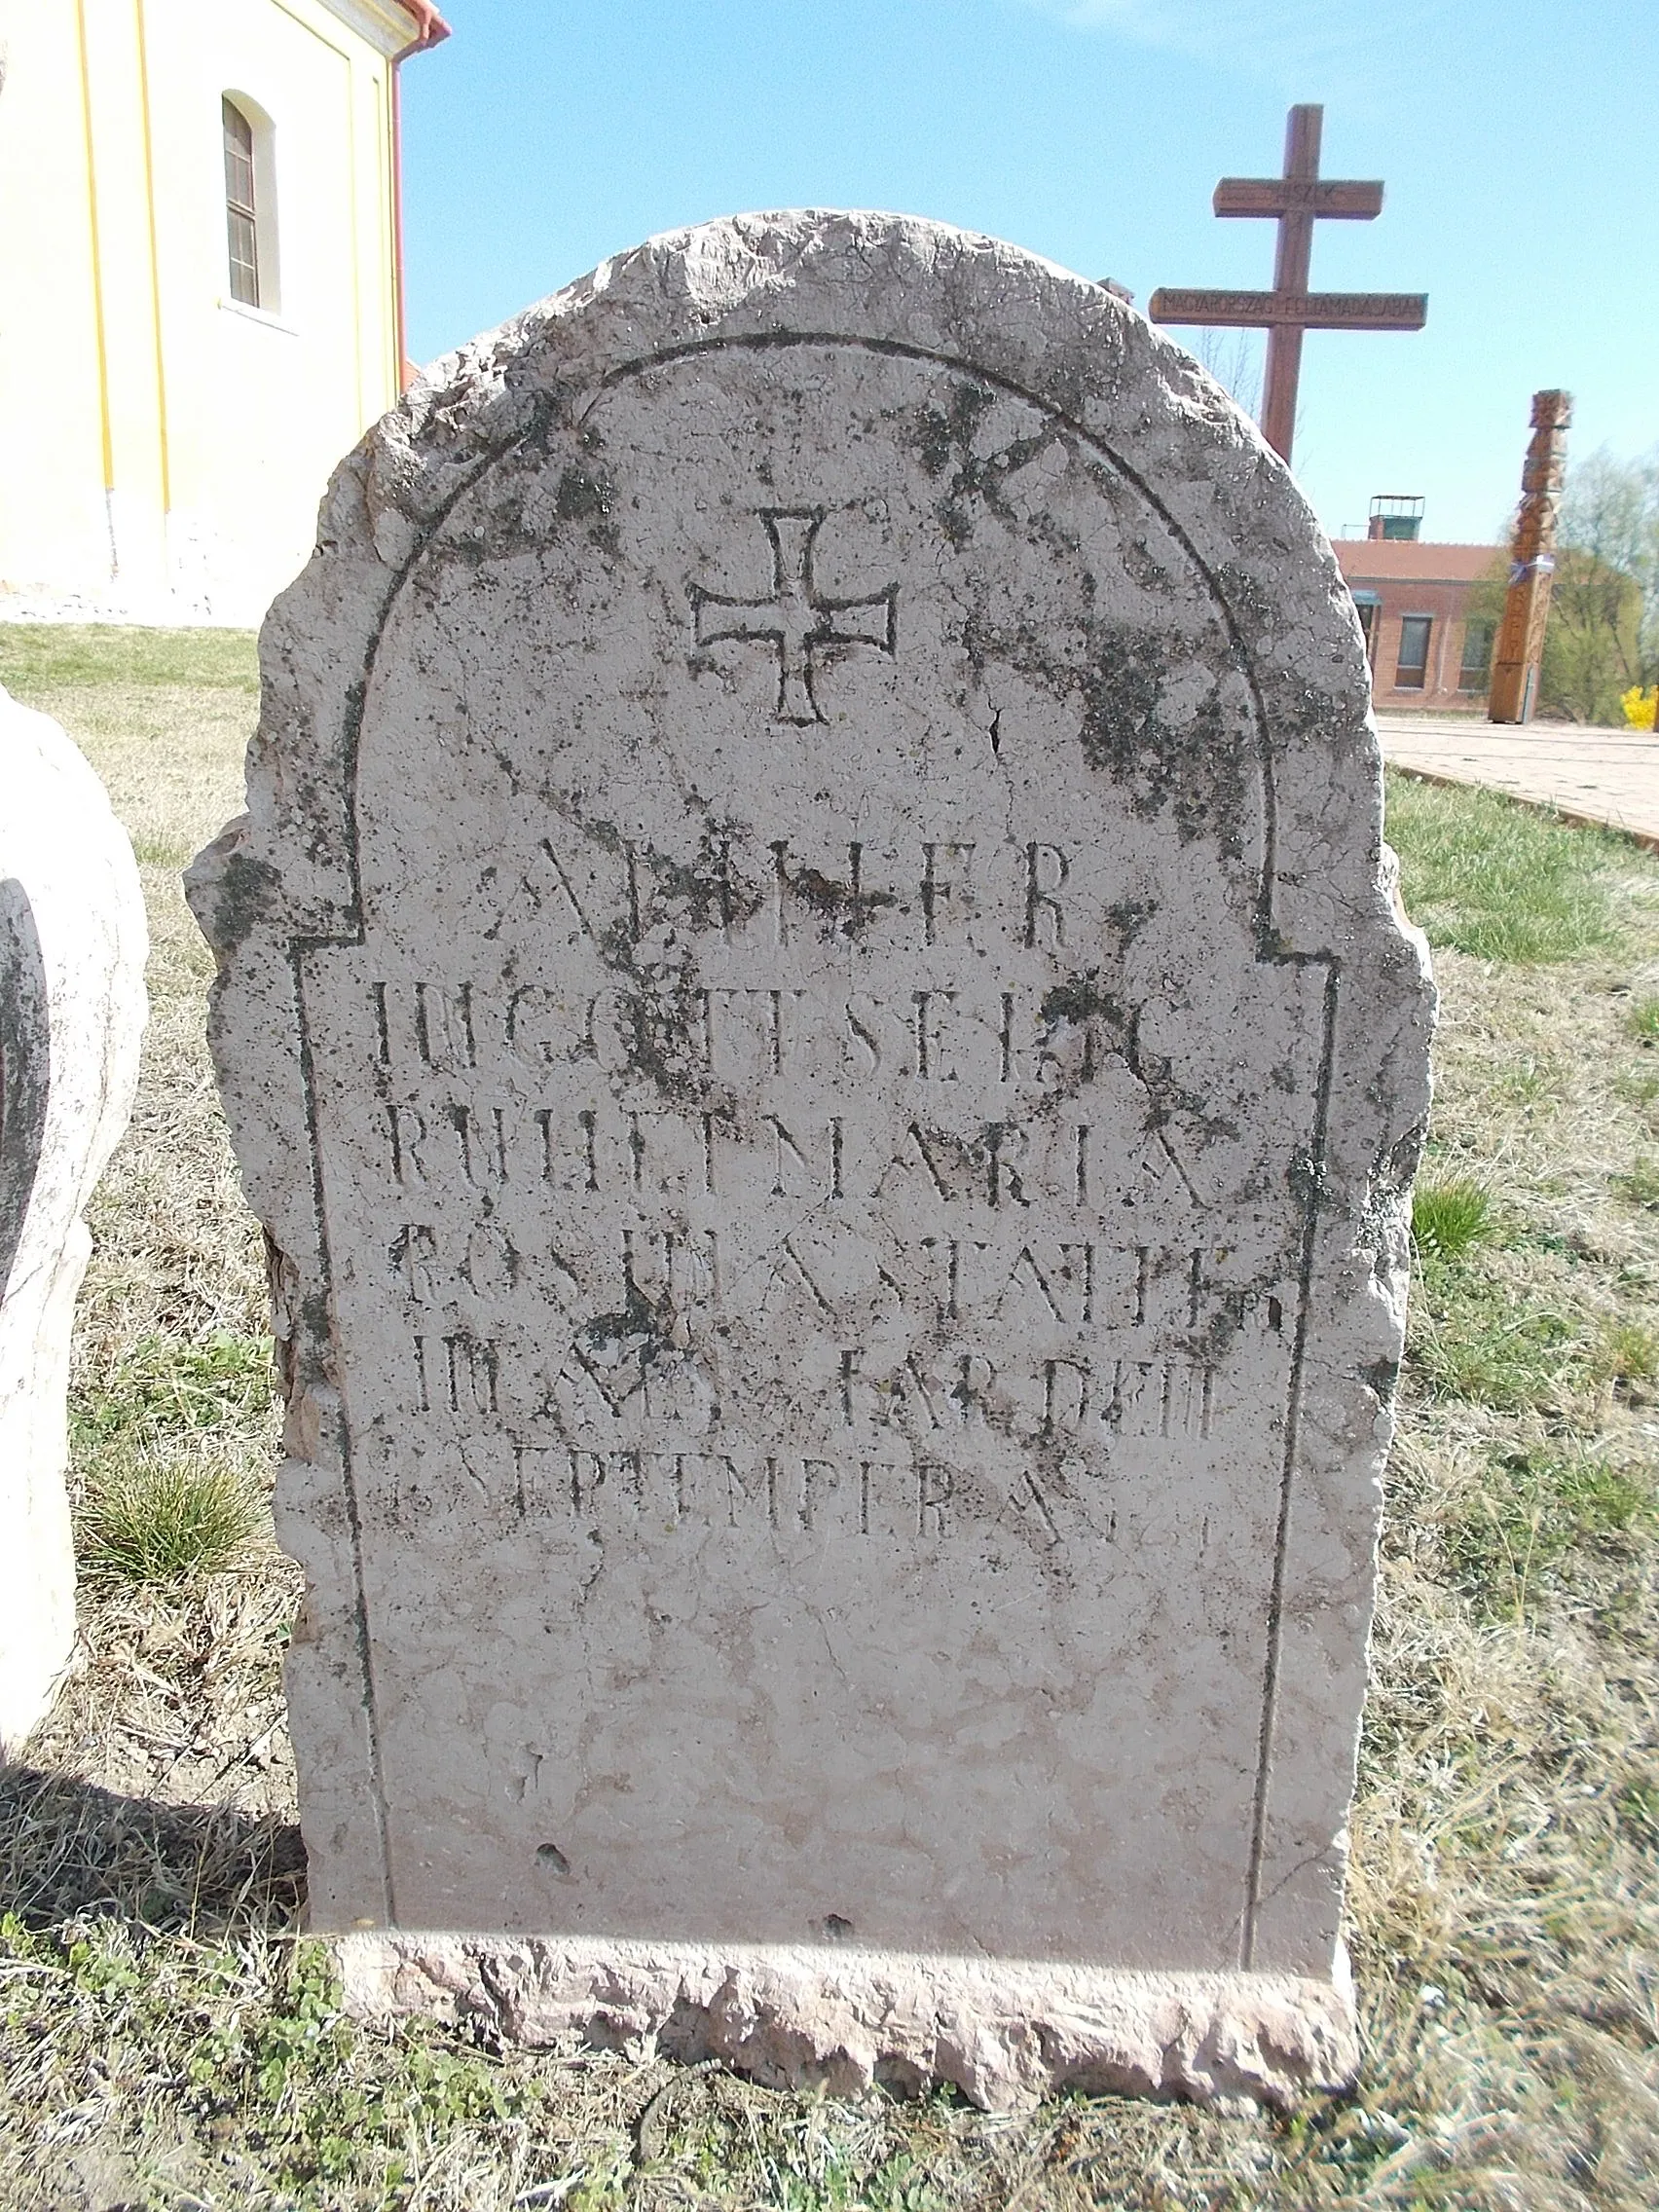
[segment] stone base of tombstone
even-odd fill
[[[128,1119],[136,1081],[145,1009],[146,922],[132,849],[95,774],[58,724],[0,692],[0,1756],[12,1753],[46,1712],[73,1645],[75,1574],[66,1489],[66,1400],[73,1308],[92,1245],[82,1213]]]
[[[983,2110],[1014,2110],[1060,2091],[1179,2097],[1230,2111],[1260,2102],[1288,2109],[1304,2094],[1350,2086],[1359,2069],[1358,2030],[1345,1956],[1332,1982],[1280,1973],[1147,1972],[778,1946],[655,1944],[400,1933],[346,1936],[335,1942],[349,2010],[379,2025],[411,2013],[482,2027],[491,2037],[534,2046],[598,2046],[640,2059],[719,2060],[774,2088],[813,2086],[851,2096],[878,2082],[908,2094],[948,2083]]]

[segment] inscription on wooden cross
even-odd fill
[[[776,719],[800,725],[824,720],[813,687],[818,656],[832,647],[866,646],[893,655],[897,645],[897,584],[865,596],[830,597],[818,591],[814,574],[814,544],[826,518],[824,510],[763,509],[756,515],[767,535],[774,562],[771,596],[754,602],[690,587],[696,644],[700,647],[723,641],[768,644],[777,653],[779,676]]]
[[[1212,201],[1217,217],[1275,217],[1279,223],[1272,292],[1160,288],[1149,303],[1150,319],[1162,324],[1267,328],[1269,333],[1262,425],[1266,438],[1288,463],[1291,457],[1304,330],[1312,328],[1413,331],[1424,327],[1427,295],[1311,293],[1309,287],[1313,222],[1319,219],[1373,220],[1382,210],[1384,185],[1379,181],[1324,179],[1318,172],[1323,109],[1318,104],[1297,105],[1289,111],[1283,175],[1266,179],[1223,178]]]

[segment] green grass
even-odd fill
[[[1626,1014],[1625,1023],[1628,1033],[1643,1046],[1659,1043],[1659,998],[1642,997],[1633,1001]]]
[[[1524,1617],[1542,1592],[1558,1580],[1564,1560],[1578,1547],[1614,1548],[1655,1522],[1652,1490],[1629,1472],[1581,1453],[1530,1450],[1491,1456],[1479,1482],[1450,1519],[1445,1537],[1447,1557],[1457,1579],[1485,1617]]]
[[[166,1583],[216,1572],[236,1564],[261,1522],[259,1497],[246,1456],[269,1433],[272,1417],[272,1371],[270,1340],[218,1332],[196,1344],[148,1334],[108,1363],[102,1375],[79,1380],[70,1404],[71,1453],[80,1487],[76,1546],[90,1574],[133,1583]]]
[[[1647,1117],[1659,1106],[1659,1073],[1648,1068],[1619,1074],[1614,1083],[1615,1096]]]
[[[1659,1781],[1638,1780],[1626,1785],[1616,1799],[1617,1815],[1621,1825],[1646,1850],[1659,1852]]]
[[[71,1400],[71,1434],[76,1456],[85,1462],[111,1449],[144,1447],[189,1432],[245,1430],[261,1423],[270,1410],[273,1388],[271,1339],[219,1331],[197,1343],[180,1343],[147,1333],[114,1358],[99,1377],[82,1381]]]
[[[252,1537],[259,1523],[258,1505],[244,1470],[233,1460],[218,1463],[140,1457],[128,1464],[105,1465],[90,1478],[76,1524],[77,1552],[88,1574],[133,1583],[170,1583],[232,1567]]]
[[[1632,1203],[1646,1209],[1659,1209],[1659,1161],[1644,1155],[1638,1155],[1628,1171],[1615,1173],[1611,1180],[1614,1187]]]
[[[1612,947],[1622,940],[1613,898],[1618,874],[1630,866],[1631,847],[1618,836],[1565,826],[1538,810],[1493,793],[1448,789],[1390,772],[1387,784],[1386,836],[1400,856],[1404,905],[1434,945],[1452,947],[1487,960],[1523,963],[1555,963]]]
[[[1659,1379],[1659,1332],[1636,1320],[1618,1320],[1607,1324],[1592,1364],[1594,1374],[1616,1388],[1629,1391]]]
[[[1497,1080],[1494,1088],[1501,1101],[1526,1108],[1553,1107],[1559,1104],[1570,1081],[1570,1069],[1554,1056],[1522,1053]]]
[[[1518,1293],[1507,1281],[1490,1272],[1445,1261],[1425,1247],[1422,1253],[1411,1322],[1411,1357],[1433,1394],[1507,1413],[1537,1406],[1554,1412],[1583,1383],[1586,1349],[1579,1327],[1563,1313]]]
[[[1445,1260],[1457,1258],[1490,1233],[1492,1222],[1492,1195],[1480,1184],[1466,1177],[1441,1182],[1419,1178],[1413,1193],[1413,1232],[1420,1251]]]
[[[509,2081],[485,2058],[457,2053],[417,2031],[401,2039],[398,2067],[384,2087],[364,2077],[378,2052],[339,2011],[339,1991],[324,1945],[303,1942],[271,1983],[254,1983],[232,1953],[204,1961],[204,1998],[175,2057],[168,2088],[179,2114],[208,2136],[225,2114],[257,2114],[263,2162],[284,2209],[340,2203],[401,2203],[414,2172],[459,2125],[528,2135],[547,2113],[553,2082],[534,2076]],[[108,1918],[92,1919],[61,1933],[40,1933],[11,1916],[0,1924],[0,1937],[17,1968],[63,1983],[92,2046],[109,2037],[119,2046],[173,2042],[168,2010],[177,1998],[146,1932]],[[12,1982],[11,2026],[29,2011],[27,1979]],[[181,2201],[145,2194],[145,2204]]]
[[[0,624],[0,684],[23,697],[37,690],[108,684],[228,689],[257,696],[258,672],[255,635],[249,631],[211,629],[158,630],[111,625]]]

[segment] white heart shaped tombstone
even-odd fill
[[[1392,1378],[1402,1337],[1407,1188],[1426,1110],[1431,986],[1389,898],[1365,662],[1350,603],[1312,515],[1253,428],[1183,352],[1103,290],[994,240],[892,216],[743,217],[650,242],[438,366],[338,473],[312,566],[270,616],[248,818],[199,864],[193,901],[222,962],[214,1051],[249,1195],[275,1238],[292,1390],[279,1529],[313,1585],[288,1670],[315,1926],[341,1933],[357,2002],[476,2008],[508,2034],[585,2032],[725,2055],[773,2079],[948,2078],[992,2104],[1057,2083],[1281,2097],[1355,2063],[1338,1924]]]
[[[143,981],[148,931],[132,849],[94,772],[58,724],[0,692],[0,1749],[10,1755],[45,1713],[73,1643],[75,1574],[66,1489],[66,1396],[74,1305],[92,1244],[82,1215],[131,1110],[147,1004]]]

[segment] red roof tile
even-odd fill
[[[1489,544],[1466,544],[1382,539],[1338,539],[1333,545],[1346,579],[1350,583],[1400,581],[1468,583],[1506,573],[1504,548]]]

